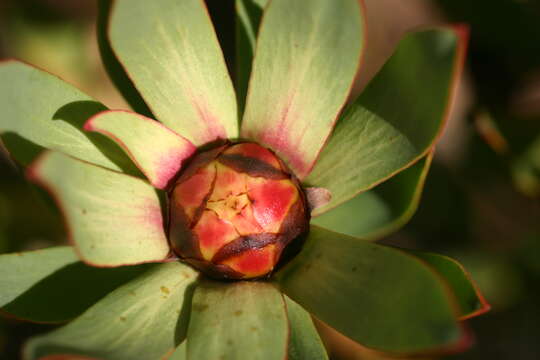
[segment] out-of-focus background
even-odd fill
[[[428,177],[420,207],[413,220],[400,231],[383,242],[391,244],[447,254],[461,261],[470,271],[492,307],[492,312],[467,322],[476,337],[475,345],[467,353],[445,357],[449,359],[540,359],[540,4],[532,0],[493,0],[489,1],[453,0],[366,0],[368,15],[368,50],[364,71],[354,91],[360,91],[388,57],[405,31],[421,26],[452,22],[469,23],[471,34],[467,66],[445,135],[438,148],[434,164]],[[112,86],[102,67],[95,38],[96,0],[0,0],[0,58],[16,57],[56,74],[112,108],[128,108]],[[8,159],[0,148],[0,253],[33,249],[64,243],[66,238],[60,214],[25,179],[20,169]],[[21,345],[28,336],[51,329],[52,325],[22,323],[0,317],[0,359],[18,359]],[[234,54],[233,0],[207,0],[227,56]],[[389,359],[360,347],[328,330],[323,331],[332,359]]]

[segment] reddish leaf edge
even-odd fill
[[[460,308],[454,293],[447,281],[435,268],[426,261],[414,255],[414,250],[412,251],[395,247],[393,248],[396,249],[420,262],[432,272],[446,288],[446,292],[456,312],[457,320],[462,323],[471,318],[476,317],[488,312],[491,308],[491,306],[486,300],[476,283],[472,278],[467,270],[456,260],[444,255],[436,253],[432,254],[443,257],[456,264],[463,272],[473,287],[481,305],[479,309],[469,314],[459,315]]]
[[[363,69],[365,62],[367,50],[366,50],[369,45],[368,38],[368,27],[367,6],[364,0],[358,0],[362,22],[362,32],[361,34],[362,48],[360,52],[356,71],[349,86],[345,99],[337,113],[335,118],[331,125],[330,130],[326,136],[322,145],[319,149],[312,163],[305,174],[299,179],[301,180],[307,177],[311,173],[323,150],[328,143],[332,135],[334,129],[349,101],[349,99],[353,91],[357,78]]]
[[[320,215],[335,208],[340,205],[352,199],[358,195],[373,188],[412,166],[431,152],[435,151],[435,147],[445,131],[451,111],[456,100],[457,92],[464,68],[469,41],[470,34],[469,25],[462,23],[430,26],[421,26],[413,29],[405,33],[402,37],[402,39],[409,35],[419,32],[439,29],[444,30],[450,30],[456,34],[458,40],[456,54],[452,69],[452,78],[450,82],[448,98],[439,128],[431,143],[418,155],[408,163],[392,172],[388,175],[364,188],[354,192],[344,198],[341,202],[324,209],[322,212],[315,212],[314,216]],[[304,187],[317,186],[313,184],[308,184],[302,183]]]
[[[106,264],[102,264],[92,261],[84,256],[78,246],[73,237],[73,233],[70,225],[67,219],[66,212],[60,199],[54,188],[41,177],[39,170],[45,160],[53,151],[45,151],[26,169],[25,174],[27,179],[31,182],[43,188],[47,191],[62,214],[62,220],[66,233],[69,245],[73,247],[75,253],[82,262],[90,266],[100,268],[114,268],[124,266],[128,266],[155,263],[163,263],[170,262],[171,250],[163,259],[157,260],[152,260],[139,262],[115,264],[114,265]],[[75,160],[110,171],[110,169],[63,154]],[[126,174],[117,172],[120,174],[136,179],[141,180],[140,178]],[[165,228],[164,233],[166,234]]]
[[[335,126],[347,104],[349,96],[353,90],[357,74],[361,71],[365,58],[367,39],[367,21],[365,16],[367,9],[365,4],[365,0],[358,0],[360,17],[361,21],[362,45],[357,62],[357,68],[354,75],[351,78],[347,93],[335,115],[328,132],[325,136],[322,144],[316,154],[312,163],[308,165],[303,171],[296,167],[296,163],[302,163],[302,155],[295,153],[292,157],[286,156],[287,152],[275,148],[267,144],[262,144],[262,146],[269,148],[276,153],[279,157],[283,159],[289,168],[292,169],[296,177],[301,181],[307,177],[311,172],[325,146],[328,142]],[[253,77],[253,71],[249,77],[245,102],[246,105],[253,89],[252,83]],[[259,30],[262,28],[265,23],[267,11],[273,0],[269,0],[264,9],[259,26]],[[252,65],[256,60],[260,45],[259,40],[260,31],[257,30],[257,34]],[[242,121],[240,122],[240,135],[243,136]],[[243,121],[243,113],[242,118]]]
[[[141,171],[155,188],[162,190],[169,188],[171,183],[182,169],[185,162],[196,152],[197,148],[190,141],[158,121],[135,112],[126,110],[106,110],[96,114],[88,119],[84,125],[83,129],[90,132],[97,132],[110,138],[119,146],[120,146],[132,161]],[[136,158],[123,141],[114,134],[108,131],[99,128],[94,125],[94,121],[98,118],[109,113],[113,114],[116,113],[126,113],[140,118],[144,120],[152,121],[160,127],[187,142],[189,147],[189,154],[180,160],[178,166],[173,175],[167,178],[153,180],[146,171],[144,167],[138,162]]]
[[[427,349],[423,351],[409,352],[393,352],[367,346],[354,340],[312,314],[309,314],[314,318],[314,324],[321,323],[339,333],[339,334],[362,347],[382,356],[387,356],[400,358],[404,357],[409,358],[439,356],[447,356],[461,353],[469,349],[475,342],[475,338],[473,332],[466,326],[460,323],[458,326],[460,328],[462,335],[456,342],[440,347]],[[318,326],[317,329],[319,331]]]
[[[477,284],[474,280],[470,274],[462,264],[458,261],[448,256],[439,254],[435,254],[435,255],[443,257],[447,259],[458,266],[458,267],[463,273],[469,282],[472,286],[478,299],[480,303],[480,307],[476,310],[470,313],[460,316],[459,320],[464,321],[485,314],[491,310],[491,305],[487,301],[481,291]],[[426,261],[425,264],[431,267]],[[434,272],[436,270],[433,268]]]
[[[376,352],[380,352],[396,356],[401,356],[405,355],[410,356],[436,356],[450,355],[464,352],[472,346],[475,342],[474,334],[462,320],[459,314],[460,308],[456,297],[449,285],[446,281],[436,270],[421,259],[412,254],[405,249],[397,247],[389,246],[393,249],[400,252],[406,256],[414,259],[426,268],[443,286],[446,297],[453,311],[457,324],[457,326],[460,331],[460,335],[457,340],[441,346],[430,348],[416,352],[388,352],[381,349],[373,348],[360,344]]]
[[[455,24],[442,25],[416,29],[412,31],[419,31],[433,29],[444,29],[453,31],[456,36],[458,41],[455,59],[454,59],[452,79],[450,83],[449,90],[448,100],[444,111],[442,120],[438,132],[434,138],[432,144],[437,144],[444,132],[448,124],[452,108],[453,108],[457,98],[457,94],[461,80],[463,76],[466,58],[470,39],[470,26],[464,23],[453,23]]]

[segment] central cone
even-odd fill
[[[273,270],[286,246],[295,238],[307,230],[309,219],[305,198],[296,178],[288,172],[285,166],[276,155],[269,150],[254,143],[239,143],[226,145],[197,155],[176,182],[170,196],[169,236],[172,249],[184,260],[212,277],[234,279],[247,279],[265,276]]]

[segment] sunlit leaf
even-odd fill
[[[392,56],[359,97],[350,105],[336,125],[334,132],[312,171],[305,181],[308,185],[327,188],[331,191],[333,196],[326,209],[331,208],[354,197],[358,193],[369,189],[412,164],[429,151],[442,130],[462,70],[465,47],[464,31],[451,28],[436,28],[411,33],[405,36]]]
[[[43,148],[53,149],[92,163],[115,170],[121,170],[133,173],[134,166],[126,155],[111,141],[97,134],[87,134],[82,129],[84,122],[93,115],[107,108],[58,78],[41,70],[17,61],[0,62],[0,107],[2,111],[0,119],[0,133],[7,148],[15,158],[25,165],[32,161]]]
[[[137,114],[125,111],[107,111],[96,115],[88,120],[84,126],[85,130],[98,132],[108,137],[122,147],[134,162],[147,177],[154,187],[164,189],[178,173],[184,161],[194,153],[196,149],[193,144],[156,121]]]
[[[151,269],[139,277],[112,292],[79,317],[64,327],[44,335],[31,339],[24,350],[24,360],[38,359],[43,356],[54,354],[72,354],[83,355],[110,360],[155,360],[173,352],[176,347],[184,339],[189,315],[189,305],[193,286],[197,273],[189,267],[177,262],[164,264],[152,265]]]
[[[193,298],[192,309],[188,332],[187,347],[187,355],[189,359],[203,360],[248,358],[254,360],[286,360],[287,349],[288,329],[287,319],[283,297],[273,285],[263,282],[237,282],[229,283],[205,282],[196,288]]]
[[[117,0],[112,8],[109,35],[112,47],[119,60],[155,116],[167,126],[197,145],[213,141],[219,138],[236,138],[238,134],[238,121],[235,94],[216,35],[202,0],[186,0],[182,1],[170,0],[151,1],[141,0]]]
[[[273,0],[266,8],[259,32],[241,132],[243,137],[253,139],[273,149],[285,160],[299,178],[303,178],[310,170],[331,131],[339,113],[346,100],[359,64],[364,43],[363,34],[364,19],[362,10],[357,0],[313,0],[306,2],[293,2],[285,0]]]
[[[39,159],[30,170],[30,176],[49,191],[63,211],[67,221],[69,233],[78,253],[84,261],[99,266],[115,266],[160,261],[166,258],[169,252],[169,247],[164,230],[162,213],[160,201],[154,188],[143,180],[115,172],[77,160],[59,153],[49,152]]]

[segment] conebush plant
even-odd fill
[[[366,44],[365,8],[359,0],[237,0],[237,51],[234,80],[230,75],[203,0],[101,0],[98,27],[101,54],[110,76],[134,111],[110,109],[55,76],[14,59],[0,63],[0,133],[11,156],[25,167],[28,178],[48,191],[64,214],[71,245],[21,253],[0,255],[0,304],[2,312],[26,321],[68,323],[52,332],[32,338],[24,348],[24,359],[96,358],[101,359],[328,359],[312,320],[313,316],[366,347],[398,355],[464,350],[470,342],[462,321],[486,311],[489,307],[464,269],[455,261],[444,256],[379,245],[373,242],[404,225],[416,209],[428,169],[460,76],[465,55],[466,29],[462,26],[434,27],[407,33],[387,62],[358,98],[348,98],[355,78],[361,70]]]

